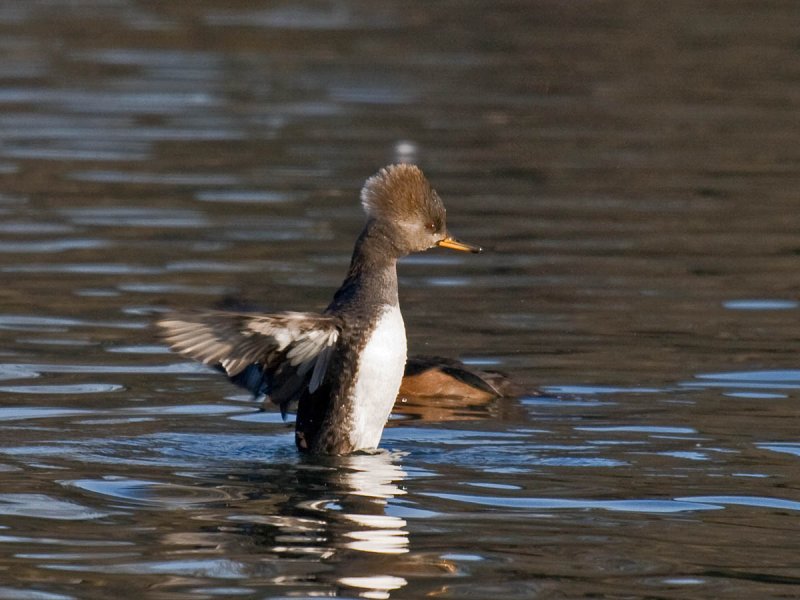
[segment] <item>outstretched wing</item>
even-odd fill
[[[304,387],[312,394],[323,382],[341,330],[341,320],[337,317],[319,314],[290,312],[268,315],[209,311],[205,312],[174,314],[158,321],[165,340],[176,352],[223,370],[233,382],[247,388],[255,394],[265,393],[285,411],[286,406]]]

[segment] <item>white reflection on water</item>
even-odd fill
[[[408,475],[396,462],[397,455],[381,451],[374,453],[337,458],[335,470],[327,476],[336,492],[336,498],[326,501],[306,503],[313,509],[342,524],[345,530],[342,534],[341,547],[362,552],[385,554],[399,554],[408,552],[409,539],[406,529],[407,523],[404,519],[386,514],[386,510],[389,500],[407,493],[398,486]]]
[[[409,553],[409,538],[406,519],[387,514],[388,503],[396,497],[407,493],[399,486],[408,476],[398,462],[400,455],[383,451],[333,459],[329,469],[325,468],[314,478],[326,483],[327,491],[320,497],[303,500],[298,506],[313,510],[329,532],[330,538],[322,545],[328,549],[328,557],[339,557],[342,567],[338,570],[336,580],[339,584],[359,590],[358,595],[365,598],[389,598],[389,591],[405,587],[406,580],[387,571],[387,562],[376,559],[381,555],[398,555]],[[311,462],[309,474],[315,474],[317,467]]]
[[[365,589],[366,591],[360,593],[360,597],[379,600],[385,599],[390,597],[389,591],[399,589],[408,584],[404,578],[384,575],[382,576],[354,577],[343,577],[338,580],[343,585],[360,589]]]

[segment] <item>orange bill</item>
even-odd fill
[[[450,249],[475,253],[483,252],[481,247],[465,243],[449,236],[437,242],[437,246]]]

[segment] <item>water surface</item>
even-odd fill
[[[0,543],[0,598],[358,598],[768,598],[800,595],[797,401],[800,388],[797,352],[800,158],[798,12],[794,2],[508,2],[502,3],[226,2],[53,1],[0,6]],[[379,454],[317,460],[297,456],[290,426],[205,369],[169,353],[156,339],[150,323],[169,309],[237,303],[273,310],[320,310],[341,280],[362,218],[356,197],[362,181],[381,166],[397,159],[420,163],[445,200],[452,233],[489,249],[479,257],[436,251],[410,257],[400,265],[401,295],[412,353],[444,355],[506,372],[528,392],[518,398],[471,404],[444,399],[398,407]]]

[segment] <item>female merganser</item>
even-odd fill
[[[265,315],[215,311],[173,314],[159,321],[165,339],[175,351],[223,370],[231,380],[280,406],[283,414],[296,405],[295,441],[299,451],[317,454],[344,454],[376,448],[397,396],[406,363],[406,335],[398,301],[397,258],[436,246],[477,253],[482,249],[451,238],[446,229],[444,204],[418,167],[407,164],[388,165],[366,181],[360,199],[368,220],[357,241],[347,275],[324,314],[287,312]]]

